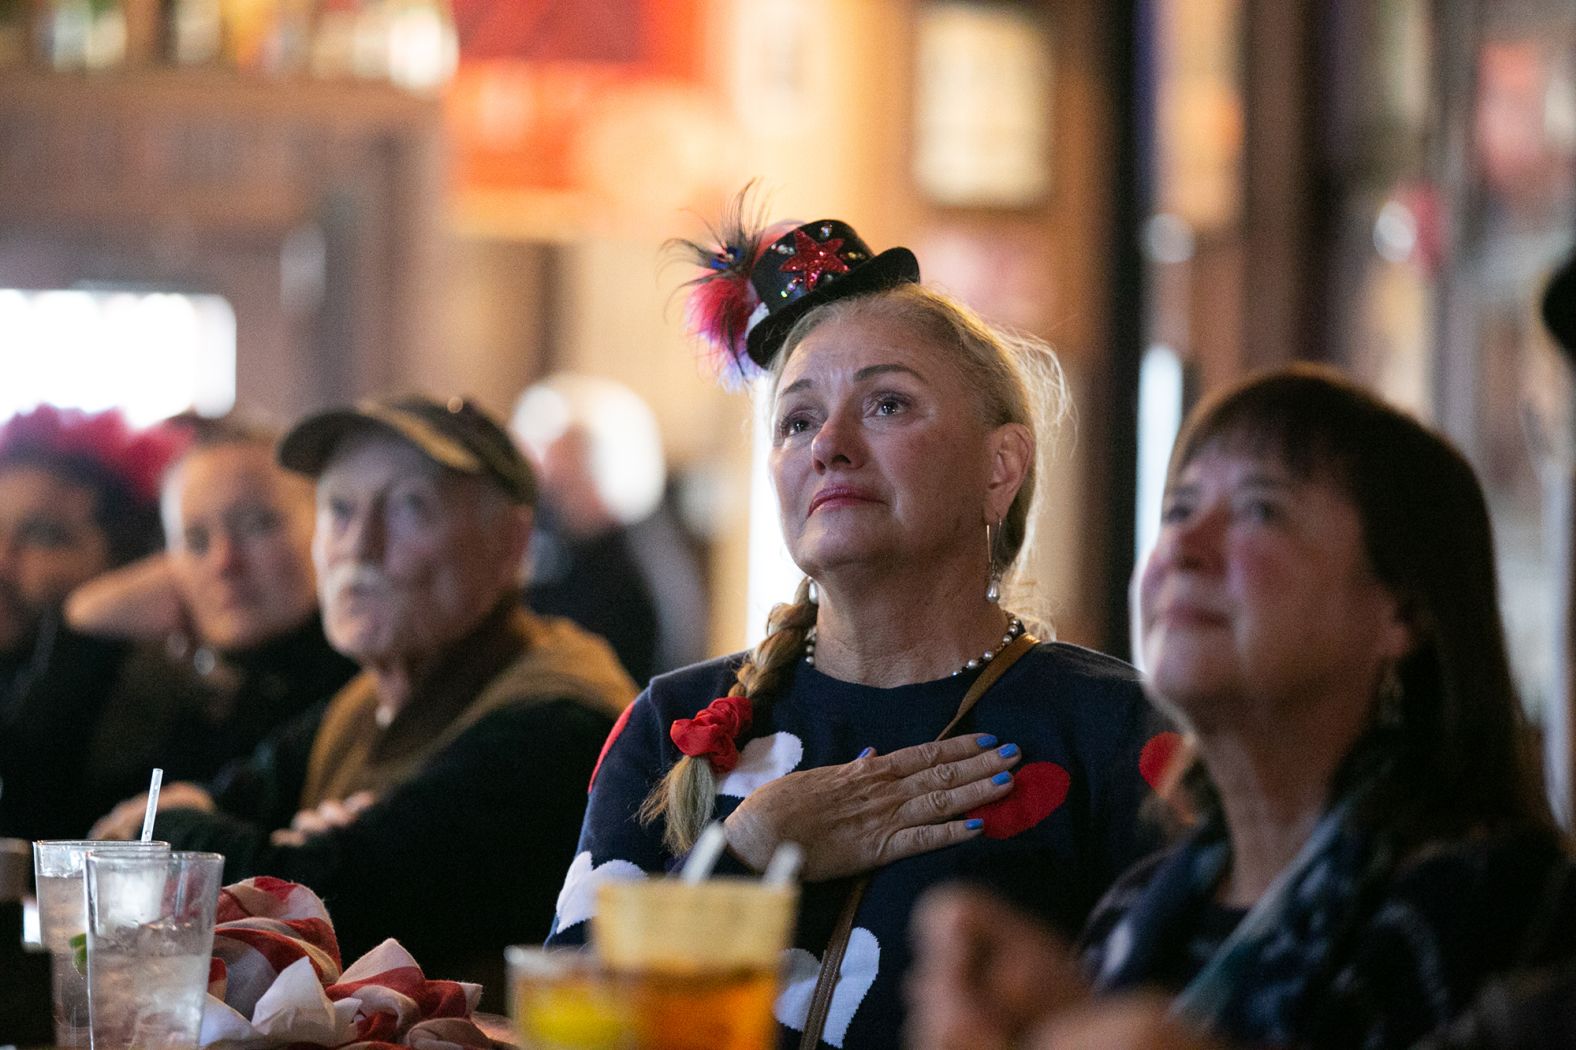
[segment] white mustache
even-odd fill
[[[347,590],[386,591],[394,588],[396,584],[380,567],[366,563],[338,564],[330,568],[324,581],[325,600],[331,601],[338,598]]]

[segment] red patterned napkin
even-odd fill
[[[343,972],[333,928],[321,900],[305,886],[263,876],[225,887],[219,901],[208,997],[200,1045],[228,1050],[251,1050],[287,1046],[376,1050],[403,1045],[424,1050],[486,1049],[493,1045],[470,1019],[481,992],[479,985],[427,979],[413,958],[393,940],[384,941]]]

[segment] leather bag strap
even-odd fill
[[[824,1030],[832,999],[851,935],[856,914],[872,875],[867,873],[858,877],[852,884],[823,955],[800,1044],[800,1050],[816,1050]],[[965,694],[955,715],[936,737],[938,741],[948,738],[985,693],[1017,660],[1039,642],[1030,634],[1024,631],[990,661]]]

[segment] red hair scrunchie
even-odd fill
[[[749,728],[752,718],[752,704],[745,696],[726,696],[715,700],[693,718],[675,720],[670,729],[670,738],[683,754],[696,758],[705,757],[715,773],[725,773],[732,770],[738,762],[739,754],[735,741],[737,737]]]

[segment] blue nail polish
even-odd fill
[[[965,827],[969,830],[978,830],[983,827],[984,821],[978,818],[966,820]]]
[[[1002,771],[991,778],[993,783],[1000,785],[1009,783],[1012,779],[1012,774],[1007,771]]]
[[[995,736],[988,734],[984,734],[977,737],[977,744],[983,749],[987,749],[995,746],[998,741]]]
[[[999,748],[997,752],[1000,757],[1009,758],[1016,756],[1019,752],[1018,745],[1010,743]]]
[[[875,749],[872,747],[867,747],[861,751],[857,757],[859,759],[863,759],[869,757],[875,753]]]

